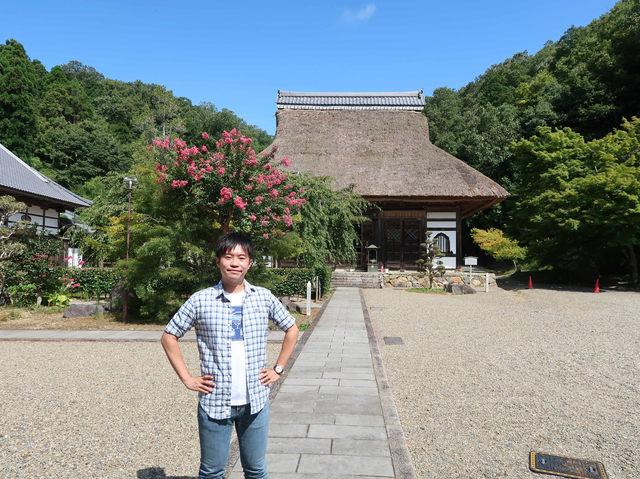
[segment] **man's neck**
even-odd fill
[[[226,283],[223,281],[222,285],[225,292],[231,294],[235,294],[243,292],[245,288],[244,287],[244,279],[239,283],[238,284],[234,283]]]

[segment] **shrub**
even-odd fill
[[[316,268],[281,268],[269,270],[282,279],[272,289],[273,294],[278,297],[296,295],[306,295],[306,286],[309,281],[313,284],[315,276],[319,277],[322,291],[325,292],[329,289],[331,280],[331,268],[325,267],[320,267]]]

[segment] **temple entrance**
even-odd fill
[[[384,234],[385,242],[382,260],[385,266],[391,269],[413,269],[417,267],[416,261],[420,258],[420,245],[422,234],[421,222],[415,219],[408,219],[404,220],[388,220],[384,221]]]

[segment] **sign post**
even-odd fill
[[[473,265],[477,265],[477,257],[470,256],[466,256],[465,258],[464,256],[465,264],[466,266],[467,264],[470,268],[470,281],[469,285],[472,286],[472,267]]]

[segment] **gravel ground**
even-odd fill
[[[1,341],[0,346],[0,478],[165,478],[184,479],[196,477],[199,463],[199,448],[196,413],[197,395],[184,387],[173,371],[159,343],[135,342],[25,342]],[[199,371],[197,348],[195,342],[181,343],[183,355],[192,375]],[[279,343],[268,343],[268,364],[275,363],[280,347]]]
[[[602,461],[611,479],[640,479],[640,293],[606,292],[600,295],[585,291],[549,289],[510,291],[498,289],[473,295],[435,295],[386,289],[364,291],[388,377],[418,478],[510,478],[539,477],[528,470],[528,454],[530,450]],[[385,336],[397,336],[404,340],[405,346],[384,345]]]

